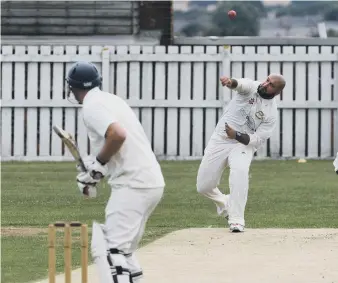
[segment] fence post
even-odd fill
[[[223,53],[222,64],[222,72],[221,76],[226,76],[230,77],[231,76],[230,71],[230,46],[228,45],[224,45],[222,55]],[[225,108],[231,99],[230,93],[230,89],[226,87],[223,87],[223,94],[221,99],[222,103],[223,113],[225,109]]]
[[[333,156],[335,156],[338,151],[338,106],[334,114],[334,144],[333,146],[334,152]],[[334,82],[334,102],[337,103],[338,103],[338,53],[336,54],[337,58],[335,64],[334,75],[335,73]]]
[[[110,87],[109,81],[110,83],[110,51],[109,47],[104,47],[102,51],[102,72],[101,70],[102,78],[102,90],[106,92],[110,92],[109,85]]]

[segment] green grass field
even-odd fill
[[[37,228],[47,228],[48,224],[57,221],[80,221],[90,226],[93,220],[104,222],[104,210],[109,194],[109,189],[105,184],[101,184],[98,198],[87,200],[81,197],[76,186],[75,177],[76,172],[74,163],[18,163],[2,163],[2,181],[1,185],[2,199],[2,265],[1,282],[6,283],[13,282],[17,283],[30,281],[46,277],[48,265],[47,231]],[[294,161],[254,161],[251,168],[250,188],[246,214],[246,223],[249,228],[265,227],[298,228],[320,228],[325,227],[338,228],[338,177],[333,171],[332,161],[310,161],[302,165]],[[161,162],[166,181],[166,186],[164,198],[150,219],[142,244],[143,245],[171,231],[189,227],[226,227],[224,219],[217,217],[214,204],[197,194],[195,187],[196,174],[199,162],[195,161],[173,162]],[[59,232],[59,248],[57,270],[61,273],[63,268],[62,241],[62,234]],[[74,267],[79,265],[78,237],[74,239],[73,259]],[[228,193],[228,171],[226,169],[220,188]],[[18,230],[9,230],[8,227],[22,227]]]

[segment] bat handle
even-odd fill
[[[87,172],[87,168],[85,167],[84,163],[80,161],[79,166],[80,166],[82,171],[85,172]]]

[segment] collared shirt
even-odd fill
[[[218,122],[214,133],[224,138],[228,138],[225,129],[225,123],[227,123],[230,127],[239,132],[249,134],[250,138],[250,142],[249,144],[256,148],[260,147],[268,138],[270,138],[276,126],[278,114],[276,100],[275,98],[269,99],[264,99],[257,93],[257,89],[261,82],[246,78],[237,79],[238,84],[234,91],[234,95]],[[229,139],[231,142],[235,143],[238,141]]]

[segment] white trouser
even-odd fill
[[[204,152],[204,155],[199,168],[197,178],[197,191],[212,200],[220,210],[224,209],[228,209],[229,218],[228,220],[229,224],[234,223],[245,225],[244,214],[248,194],[249,182],[249,170],[254,152],[254,148],[250,146],[246,146],[240,143],[232,143],[220,137],[213,136],[210,140]],[[216,187],[218,186],[224,170],[226,166],[230,167],[229,185],[230,191],[229,200],[226,205],[226,196]]]
[[[146,222],[153,211],[161,199],[163,194],[163,188],[142,189],[134,188],[123,187],[112,189],[111,195],[105,210],[106,219],[105,224],[105,230],[109,249],[110,248],[115,248],[127,254],[131,253],[135,251],[143,235]]]
[[[125,254],[131,254],[126,256],[127,268],[130,270],[131,274],[136,274],[142,271],[142,270],[134,254],[144,233],[146,223],[149,217],[160,201],[163,195],[164,188],[154,188],[150,189],[121,187],[122,188],[113,188],[111,194],[110,198],[105,209],[106,219],[104,227],[107,244],[108,249],[117,249]]]
[[[334,167],[334,171],[338,174],[338,152],[337,152],[335,160],[333,162]]]

